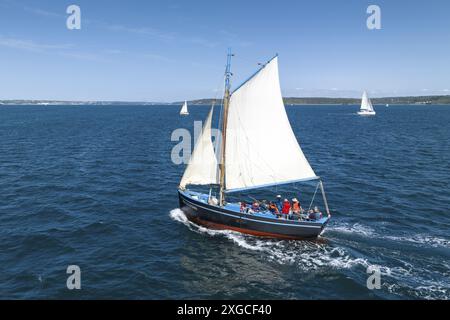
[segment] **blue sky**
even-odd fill
[[[256,69],[258,62],[264,62],[276,53],[280,55],[280,72],[283,95],[288,96],[360,96],[362,90],[367,89],[372,96],[450,94],[450,0],[416,1],[366,1],[362,0],[304,1],[299,0],[259,1],[184,1],[164,0],[158,1],[56,0],[50,1],[0,0],[0,99],[126,100],[130,101],[173,101],[220,96],[227,47],[231,47],[236,55],[233,62],[233,84],[237,85]],[[66,9],[71,3],[81,6],[82,30],[67,30],[66,25]],[[371,3],[381,7],[382,30],[368,30],[366,26],[367,8]]]

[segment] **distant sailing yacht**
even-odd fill
[[[180,112],[180,115],[189,115],[187,101],[185,101]]]
[[[278,71],[278,57],[276,56],[266,63],[250,78],[232,92],[230,91],[231,63],[232,54],[228,53],[225,77],[225,89],[220,121],[221,126],[220,163],[217,159],[211,137],[212,107],[209,113],[188,165],[181,180],[178,191],[180,207],[189,220],[204,226],[215,229],[226,229],[263,237],[290,239],[313,239],[320,235],[331,217],[321,180],[314,172],[303,153],[290,125],[282,99]],[[246,191],[311,180],[317,180],[316,194],[320,187],[327,215],[319,214],[315,217],[301,216],[291,219],[272,212],[262,204],[259,210],[248,210],[251,204],[246,202],[227,202],[227,197],[231,192]],[[209,186],[209,193],[196,192],[187,188],[188,185],[198,185]],[[289,156],[275,155],[269,150],[275,146],[280,150],[289,150]]]
[[[376,115],[376,112],[375,112],[372,104],[368,96],[366,91],[364,91],[362,98],[362,100],[360,110],[358,113],[358,115],[366,116],[375,115]]]

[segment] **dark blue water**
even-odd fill
[[[314,169],[324,180],[333,218],[321,242],[310,242],[265,240],[230,232],[209,231],[186,222],[178,207],[176,189],[184,168],[172,164],[170,154],[175,142],[170,141],[172,130],[182,127],[193,130],[193,120],[203,120],[209,108],[192,106],[190,117],[178,117],[179,107],[118,106],[110,107],[4,107],[0,107],[0,298],[129,298],[133,299],[186,298],[302,299],[329,298],[421,299],[450,298],[450,192],[448,186],[450,178],[450,107],[430,106],[407,106],[377,107],[377,117],[367,118],[355,116],[356,106],[324,106],[288,107],[288,114],[305,153]],[[70,292],[66,287],[66,267],[74,264],[81,267],[82,290]],[[369,290],[366,286],[369,265],[379,265],[381,272],[381,290]],[[280,188],[275,191],[288,194],[293,190]],[[302,187],[303,196],[309,195],[307,186]]]

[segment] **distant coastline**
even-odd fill
[[[0,105],[39,105],[43,106],[54,105],[77,105],[88,106],[129,105],[180,105],[184,102],[153,102],[131,101],[73,101],[51,100],[0,100]],[[372,103],[376,105],[431,105],[450,105],[450,95],[442,95],[440,96],[416,96],[394,97],[372,98]],[[361,100],[356,98],[338,98],[316,97],[285,97],[284,102],[286,106],[293,105],[356,105],[360,104]],[[210,105],[214,102],[219,105],[222,100],[206,99],[199,99],[197,100],[192,100],[187,102],[191,105]]]

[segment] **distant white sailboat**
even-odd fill
[[[187,101],[185,101],[180,112],[180,115],[189,115]]]
[[[358,115],[366,116],[375,115],[376,115],[376,112],[375,112],[372,104],[368,96],[366,91],[364,91],[362,98],[362,100],[360,110],[358,113]]]

